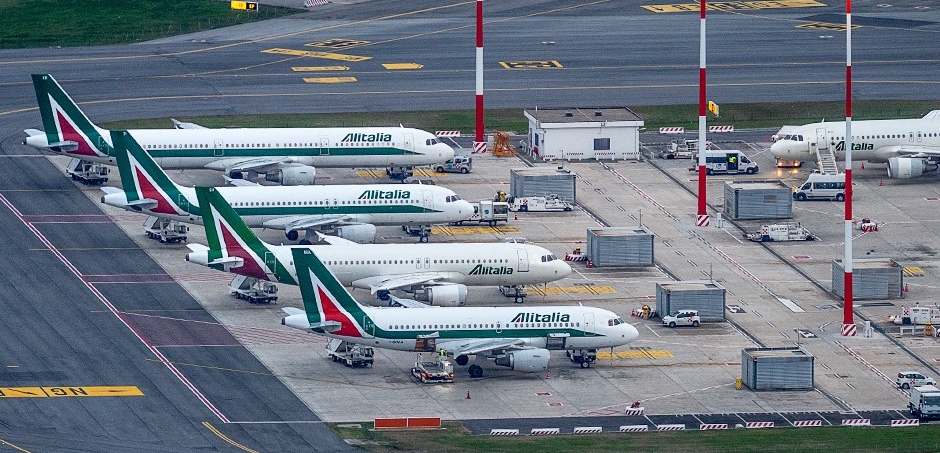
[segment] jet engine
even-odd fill
[[[353,225],[344,225],[336,227],[336,236],[358,243],[373,243],[376,235],[376,229],[375,225],[369,224],[357,224]]]
[[[465,306],[467,295],[467,287],[462,284],[446,284],[426,287],[415,290],[414,295],[416,299],[427,303],[431,305],[447,307]]]
[[[550,358],[550,352],[546,349],[523,349],[507,352],[505,356],[495,358],[495,364],[508,367],[513,370],[523,372],[536,372],[545,371],[548,366]]]
[[[266,181],[274,182],[285,186],[306,185],[310,185],[314,184],[315,174],[316,172],[314,167],[303,165],[296,165],[294,166],[284,167],[277,170],[267,172],[265,176]]]
[[[936,171],[938,167],[937,163],[932,163],[926,159],[922,158],[898,157],[888,158],[888,177],[898,179],[906,179],[919,176],[926,172]]]

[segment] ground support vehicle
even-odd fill
[[[705,166],[707,175],[718,174],[736,174],[740,173],[753,174],[757,173],[759,169],[758,165],[750,160],[744,153],[738,150],[707,150],[705,153]],[[694,165],[688,169],[691,171],[698,171],[697,165]]]
[[[274,283],[266,281],[262,282],[256,278],[238,275],[232,281],[229,285],[230,294],[234,296],[238,299],[246,300],[250,303],[259,304],[276,303],[278,298],[277,293],[277,287]]]
[[[845,173],[834,174],[812,173],[804,184],[794,189],[793,198],[798,201],[803,201],[813,199],[835,200],[841,202],[845,200]]]
[[[929,386],[936,385],[936,381],[932,378],[926,376],[921,373],[914,371],[903,371],[898,373],[896,380],[896,384],[903,389],[908,389],[919,386]]]
[[[514,297],[514,303],[523,303],[525,298],[527,295],[527,285],[514,285],[512,286],[500,286],[499,289],[502,295],[506,297]]]
[[[698,139],[687,139],[682,141],[674,140],[670,143],[666,149],[659,153],[659,157],[665,159],[688,158],[693,158],[697,157],[698,149]],[[713,145],[711,141],[706,141],[706,150],[712,149]]]
[[[412,370],[412,375],[423,383],[450,383],[454,382],[454,377],[453,364],[442,355],[439,355],[436,360],[423,360],[422,354],[418,354],[417,360]]]
[[[493,227],[499,222],[508,222],[509,216],[509,203],[501,201],[481,200],[474,205],[474,213],[469,220],[456,222],[457,225],[461,225],[465,222],[473,222],[486,223]]]
[[[940,418],[940,389],[933,385],[927,385],[925,386],[918,386],[911,389],[909,401],[910,414],[921,419],[930,418]]]
[[[744,238],[756,242],[769,242],[792,241],[806,241],[817,240],[816,236],[812,234],[798,223],[784,223],[782,224],[762,225],[760,231],[751,233],[746,233]]]
[[[108,180],[109,169],[105,165],[91,162],[76,158],[70,160],[65,172],[74,180],[89,185],[100,185],[106,183]]]
[[[571,204],[565,201],[561,200],[557,194],[549,194],[544,197],[511,197],[508,199],[509,203],[509,211],[530,212],[563,211],[570,211],[573,209]]]
[[[162,243],[171,243],[184,242],[187,240],[189,228],[186,224],[177,221],[150,216],[144,224],[145,232],[149,238],[158,240]]]
[[[679,326],[686,326],[699,327],[701,320],[697,310],[681,310],[672,314],[662,317],[662,324],[672,328]]]
[[[374,364],[374,349],[368,346],[353,344],[347,342],[339,339],[331,339],[326,346],[327,353],[334,362],[341,362],[348,367],[366,367]]]
[[[472,171],[472,159],[470,156],[460,155],[456,155],[454,158],[442,164],[438,164],[434,169],[439,173],[460,173],[465,174]]]
[[[581,368],[589,368],[596,360],[596,349],[589,349],[587,350],[567,350],[566,353],[567,357],[571,360],[571,362],[579,364]]]

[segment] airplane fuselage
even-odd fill
[[[940,119],[934,118],[879,120],[862,120],[852,121],[852,154],[853,160],[885,163],[888,159],[901,155],[904,148],[930,147],[940,147]],[[827,146],[833,150],[837,158],[844,159],[845,153],[845,121],[816,123],[796,127],[772,145],[770,151],[777,159],[811,162],[816,161],[816,147]]]

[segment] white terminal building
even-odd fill
[[[644,123],[638,115],[626,107],[609,108],[581,109],[576,108],[562,109],[545,109],[525,110],[524,114],[529,119],[528,143],[524,150],[535,157],[547,160],[584,160],[589,159],[608,160],[639,159],[639,132]]]

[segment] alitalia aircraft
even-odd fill
[[[472,206],[452,191],[441,186],[414,184],[372,184],[368,185],[331,185],[290,187],[250,185],[218,188],[249,226],[285,230],[288,240],[297,240],[300,230],[310,231],[321,228],[335,229],[340,236],[358,242],[373,242],[376,230],[375,225],[404,225],[421,226],[421,242],[427,242],[430,229],[426,226],[470,219],[473,212]],[[101,199],[102,203],[162,218],[189,223],[202,223],[201,216],[194,189],[175,184],[138,144],[127,131],[111,131],[110,138],[114,146],[113,152],[119,167],[123,189],[104,187],[105,194]]]
[[[454,356],[458,365],[468,365],[471,355],[476,357],[475,363],[468,367],[470,377],[481,377],[484,371],[481,365],[487,357],[494,359],[495,363],[521,372],[536,372],[546,370],[550,359],[550,350],[568,350],[570,354],[625,345],[637,339],[639,331],[616,314],[604,309],[581,306],[552,306],[520,308],[510,307],[434,307],[416,310],[388,307],[367,307],[359,304],[318,256],[319,248],[292,248],[291,253],[296,269],[305,309],[284,308],[283,325],[358,344],[403,351],[441,351]]]
[[[454,150],[427,131],[401,127],[315,128],[255,128],[211,129],[174,121],[180,128],[129,131],[164,169],[211,169],[223,171],[233,178],[240,178],[244,172],[250,175],[265,174],[267,179],[286,185],[313,184],[316,167],[409,167],[442,163],[454,157]],[[109,132],[93,124],[50,74],[33,74],[32,78],[42,119],[44,131],[28,128],[25,145],[91,162],[116,165],[114,151]]]
[[[852,160],[888,163],[888,177],[905,179],[918,176],[926,172],[935,171],[940,163],[940,110],[934,110],[922,118],[912,119],[878,120],[860,120],[852,121]],[[844,161],[845,141],[845,121],[814,123],[796,127],[772,145],[770,151],[778,159],[814,162],[817,158],[815,149],[828,147],[833,149],[837,158]]]
[[[224,198],[222,188],[212,190],[196,187],[196,193],[209,247],[193,244],[188,245],[192,251],[187,256],[187,261],[253,278],[295,285],[297,281],[291,253],[292,248],[315,248],[319,257],[345,286],[369,290],[383,299],[388,299],[389,292],[398,288],[423,289],[427,300],[434,305],[463,305],[466,299],[466,286],[510,286],[546,283],[564,278],[572,272],[570,266],[546,249],[532,244],[518,243],[466,243],[414,245],[404,244],[361,245],[340,239],[341,244],[308,246],[276,246],[260,241]]]

